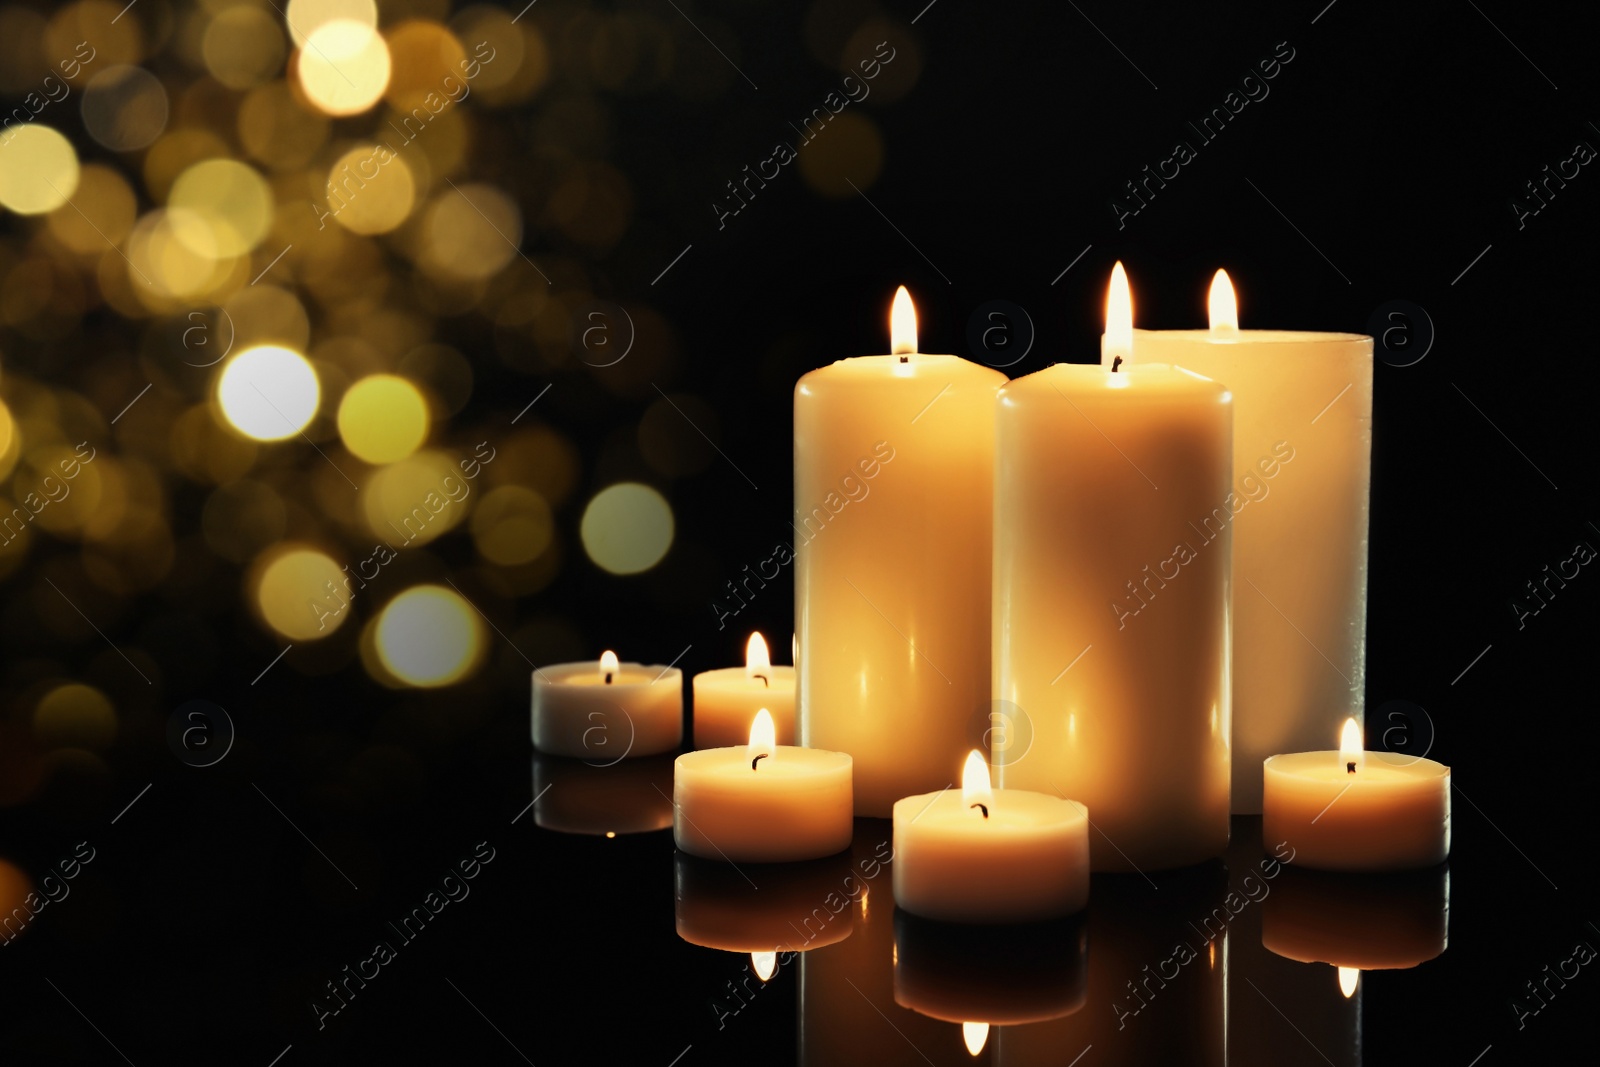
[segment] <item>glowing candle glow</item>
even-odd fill
[[[820,858],[848,848],[852,837],[851,757],[847,754],[775,744],[773,717],[763,707],[750,723],[746,744],[689,752],[677,757],[674,767],[674,837],[678,848],[697,857],[734,862],[776,862]]]
[[[1276,755],[1264,760],[1264,841],[1286,841],[1294,850],[1294,864],[1319,869],[1376,871],[1429,867],[1447,859],[1450,843],[1450,768],[1431,760],[1377,751],[1363,751],[1360,728],[1352,717],[1342,727],[1340,750]]]
[[[532,676],[532,736],[535,747],[544,753],[579,758],[595,764],[609,764],[626,757],[640,757],[671,751],[681,745],[683,724],[682,671],[675,667],[620,662],[614,651],[606,650],[598,661],[560,664],[534,669]]]
[[[792,745],[795,740],[795,667],[771,665],[767,643],[760,633],[752,633],[747,643],[745,666],[712,670],[696,674],[692,681],[693,703],[693,747],[702,749],[736,745],[744,742],[753,713],[760,708],[767,708],[775,728],[775,744]]]

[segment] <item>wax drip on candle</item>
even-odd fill
[[[914,306],[906,288],[902,285],[897,290],[893,300],[890,319],[891,353],[900,356],[899,362],[904,364],[909,362],[909,355],[917,352],[917,324]]]
[[[603,683],[609,685],[613,683],[615,675],[619,669],[619,659],[613,651],[608,650],[602,653],[599,662],[599,668]]]
[[[1347,774],[1354,775],[1364,760],[1363,740],[1360,728],[1355,719],[1351,717],[1346,720],[1341,732],[1340,757],[1345,764]]]
[[[775,724],[767,708],[760,708],[752,721],[746,755],[750,759],[752,771],[756,771],[759,760],[772,757],[771,750],[776,747]]]

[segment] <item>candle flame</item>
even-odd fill
[[[602,654],[599,660],[599,675],[603,683],[609,683],[613,681],[614,677],[619,671],[620,665],[618,657],[614,651],[606,650]]]
[[[902,285],[897,290],[893,300],[890,318],[891,346],[891,353],[897,355],[911,354],[917,352],[917,324],[915,308],[907,289]]]
[[[1360,969],[1340,966],[1338,970],[1338,981],[1341,992],[1346,999],[1351,998],[1356,991],[1359,983]]]
[[[774,720],[767,708],[760,708],[752,721],[746,755],[747,760],[752,761],[752,770],[756,760],[764,757],[769,759],[773,756],[776,745]]]
[[[1345,722],[1341,732],[1340,747],[1340,762],[1346,769],[1353,767],[1359,770],[1364,763],[1364,745],[1361,728],[1354,718],[1350,717]]]
[[[758,676],[770,678],[771,661],[767,644],[759,632],[753,632],[747,642],[745,676],[752,679]]]
[[[776,971],[776,951],[757,951],[751,953],[752,967],[758,978],[764,982],[768,981]]]
[[[962,1026],[964,1042],[970,1055],[974,1057],[978,1056],[985,1046],[991,1025],[985,1022],[964,1022]]]
[[[963,771],[962,782],[963,806],[976,818],[986,818],[993,799],[988,766],[980,753],[973,749],[966,760]]]
[[[1117,261],[1113,268],[1107,295],[1105,331],[1102,348],[1102,364],[1108,369],[1115,369],[1119,363],[1131,360],[1133,342],[1133,317],[1131,291],[1126,272],[1121,262]]]
[[[1239,325],[1236,294],[1227,272],[1220,268],[1214,276],[1209,292],[1208,305],[1210,328],[1212,332],[1237,331]]]

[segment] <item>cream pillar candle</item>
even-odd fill
[[[1353,718],[1346,720],[1339,751],[1305,752],[1274,756],[1264,761],[1263,840],[1289,842],[1297,865],[1326,870],[1379,871],[1428,867],[1445,861],[1450,847],[1450,768],[1432,760],[1389,753],[1363,751],[1359,726]]]
[[[994,565],[996,697],[1012,706],[1014,723],[993,756],[1002,786],[1071,796],[1085,803],[1095,824],[1091,853],[1094,870],[1153,870],[1202,862],[1222,853],[1229,834],[1229,552],[1226,527],[1210,542],[1194,526],[1227,497],[1230,479],[1230,399],[1223,386],[1184,370],[1130,361],[1131,305],[1120,264],[1114,270],[1104,367],[1059,364],[1009,383],[1000,392]]]
[[[736,862],[776,862],[818,858],[847,849],[852,837],[852,761],[849,754],[774,744],[772,717],[762,708],[751,725],[748,745],[695,751],[678,756],[674,768],[674,838],[678,848],[699,857]]]
[[[758,709],[766,707],[773,718],[778,745],[793,745],[795,738],[795,668],[771,665],[767,646],[760,633],[752,633],[747,645],[745,666],[701,672],[693,677],[693,746],[698,749],[734,746],[747,742],[750,722]]]
[[[682,671],[674,667],[620,662],[615,653],[607,650],[598,662],[558,664],[534,669],[532,680],[532,737],[535,747],[546,753],[578,758],[605,765],[625,757],[640,757],[675,750],[682,741]]]
[[[991,790],[988,768],[980,754],[973,750],[965,763],[961,789],[907,797],[895,802],[893,887],[896,905],[915,914],[944,921],[983,924],[1034,922],[1075,913],[1086,905],[1089,889],[1088,815],[1083,804],[1052,795],[1021,790]]]
[[[914,312],[903,287],[895,299],[893,355],[844,359],[804,375],[796,385],[794,406],[796,570],[800,745],[848,752],[855,760],[856,814],[884,818],[905,795],[945,787],[969,744],[968,725],[988,709],[991,529],[994,452],[994,397],[1006,376],[957,357],[916,352]]]
[[[1270,755],[1312,748],[1332,736],[1349,709],[1363,704],[1372,400],[1373,341],[1365,335],[1239,329],[1232,290],[1223,274],[1215,288],[1211,330],[1135,332],[1139,357],[1184,367],[1224,383],[1234,395],[1234,483],[1226,499],[1195,520],[1207,538],[1220,528],[1233,529],[1234,573],[1233,812],[1261,813],[1260,762]]]

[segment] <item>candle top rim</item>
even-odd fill
[[[1370,769],[1393,772],[1401,778],[1386,774],[1381,777],[1367,776],[1364,780],[1368,786],[1378,787],[1406,782],[1430,781],[1451,778],[1451,767],[1424,757],[1415,757],[1384,751],[1363,751],[1363,768],[1349,776],[1344,769],[1344,757],[1339,750],[1319,750],[1306,752],[1277,754],[1263,760],[1264,772],[1273,772],[1302,780],[1324,782],[1348,778],[1356,783],[1363,780],[1362,770]]]
[[[1256,328],[1241,328],[1215,332],[1208,328],[1156,330],[1134,328],[1134,356],[1137,364],[1139,336],[1161,335],[1184,340],[1202,340],[1221,345],[1235,345],[1247,342],[1252,345],[1303,344],[1310,343],[1334,345],[1365,341],[1370,345],[1374,341],[1370,335],[1333,331],[1302,331]]]
[[[907,805],[907,819],[914,821],[926,813],[945,816],[945,820],[932,824],[943,828],[971,826],[973,831],[1004,832],[1031,828],[1044,829],[1057,827],[1078,818],[1088,820],[1088,808],[1083,802],[1053,794],[1029,790],[991,788],[988,819],[971,812],[971,819],[960,817],[951,822],[949,816],[958,812],[964,816],[968,812],[959,789],[953,787],[937,792],[912,795],[895,801],[894,809]],[[1040,822],[1041,808],[1057,817],[1049,822]],[[1024,821],[1014,821],[1013,816],[1028,816]]]
[[[537,666],[532,672],[536,683],[547,685],[572,685],[599,688],[648,688],[658,682],[669,682],[675,678],[681,681],[682,671],[676,666],[642,664],[634,662],[619,662],[615,677],[611,683],[604,683],[600,677],[599,661],[595,660]]]
[[[956,372],[983,379],[1004,382],[1008,376],[1001,371],[963,356],[947,353],[930,353],[916,352],[903,356],[895,354],[868,354],[844,357],[805,372],[797,383],[797,389],[803,389],[814,375],[833,376],[826,373],[851,373],[879,380],[910,379],[937,372],[941,376]]]
[[[763,759],[758,769],[751,769],[747,743],[737,745],[693,750],[679,754],[674,761],[675,774],[680,770],[688,770],[726,782],[751,781],[758,779],[792,781],[797,777],[853,768],[853,759],[848,753],[793,745],[773,745],[769,759]]]
[[[1124,395],[1142,404],[1165,397],[1185,399],[1210,396],[1225,403],[1232,400],[1232,392],[1225,383],[1183,366],[1164,362],[1141,363],[1134,360],[1115,372],[1099,363],[1055,363],[1006,382],[1000,389],[1000,398],[1003,403],[1022,395],[1035,394],[1070,399],[1057,388],[1057,380],[1079,388],[1085,385],[1105,387],[1096,391],[1096,398]]]

